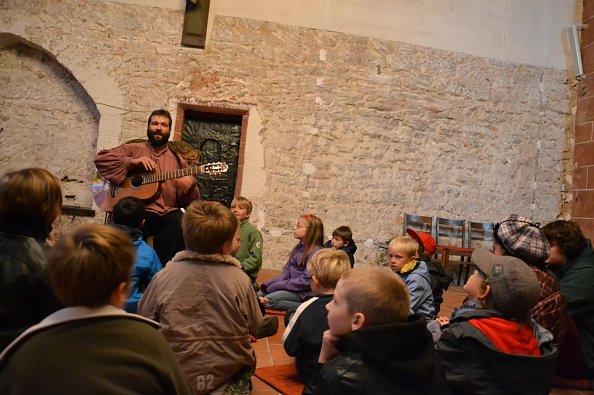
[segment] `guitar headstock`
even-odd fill
[[[206,174],[218,174],[227,172],[229,166],[224,162],[214,162],[206,164],[200,166],[201,172],[201,173]]]

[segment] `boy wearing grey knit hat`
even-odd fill
[[[482,393],[513,393],[548,394],[551,389],[557,351],[552,341],[553,337],[551,333],[539,325],[531,318],[530,310],[539,300],[540,287],[538,279],[530,267],[521,260],[510,256],[498,256],[486,250],[474,250],[470,260],[477,268],[463,287],[471,300],[453,312],[449,322],[444,325],[435,348],[442,359],[442,364],[453,393],[477,394]]]

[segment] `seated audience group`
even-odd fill
[[[0,394],[47,393],[249,394],[257,360],[251,342],[277,331],[278,319],[262,318],[266,309],[285,311],[286,329],[282,338],[286,353],[294,357],[305,394],[480,394],[548,394],[553,385],[584,389],[591,388],[594,371],[594,249],[575,221],[554,221],[542,227],[528,218],[513,214],[494,226],[494,251],[476,249],[470,259],[475,268],[463,288],[468,298],[447,317],[438,315],[443,293],[452,279],[431,261],[437,246],[431,235],[409,229],[406,236],[395,236],[388,245],[386,267],[355,267],[355,243],[349,226],[338,226],[325,246],[323,220],[312,214],[299,215],[292,233],[297,240],[280,275],[259,285],[257,281],[262,264],[263,237],[249,221],[252,205],[248,199],[236,197],[229,208],[217,202],[193,200],[180,217],[185,248],[162,263],[142,233],[147,213],[144,201],[133,197],[121,198],[113,208],[113,225],[82,225],[58,238],[51,248],[47,242],[53,226],[61,216],[62,194],[59,180],[45,169],[32,168],[5,173],[0,181]],[[148,128],[159,137],[167,127],[167,118]]]

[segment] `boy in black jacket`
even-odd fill
[[[313,394],[334,394],[450,394],[449,390],[429,333],[425,326],[425,320],[416,314],[409,315],[410,308],[407,288],[403,281],[388,269],[375,267],[361,267],[344,273],[336,286],[333,301],[327,304],[329,329],[324,334],[319,360],[324,365],[319,372]]]
[[[311,278],[311,289],[316,296],[303,303],[293,315],[283,335],[283,345],[288,355],[295,356],[296,367],[301,381],[307,386],[309,381],[315,374],[319,368],[318,359],[322,343],[322,334],[328,329],[326,304],[332,300],[334,289],[341,275],[350,269],[349,259],[345,252],[332,249],[322,249],[315,254],[309,264],[308,271]]]

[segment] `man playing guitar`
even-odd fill
[[[94,163],[98,171],[103,177],[116,185],[120,184],[128,177],[137,173],[174,171],[186,167],[187,163],[182,157],[170,149],[168,144],[172,123],[171,114],[166,110],[162,109],[153,111],[149,117],[147,131],[148,142],[126,144],[110,149],[99,151]],[[153,246],[163,264],[167,263],[177,252],[185,248],[181,226],[182,211],[179,209],[185,207],[194,200],[200,198],[195,179],[192,175],[160,181],[156,194],[146,202],[146,220],[144,229],[145,237],[155,237]]]

